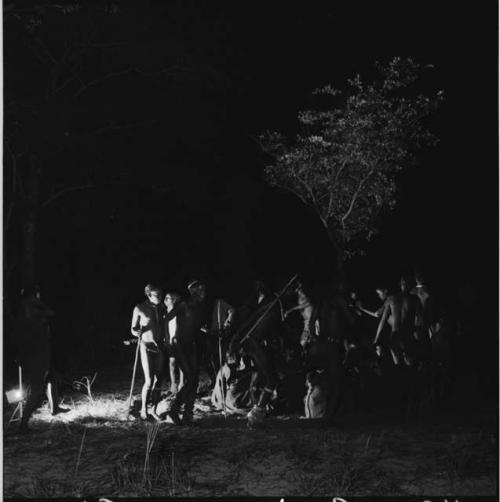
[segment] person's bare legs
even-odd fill
[[[27,398],[26,404],[23,409],[23,415],[20,424],[20,430],[25,431],[28,429],[28,423],[31,416],[35,410],[39,408],[42,403],[44,394],[44,390],[45,384],[43,375],[40,375],[40,378],[35,379],[31,380],[29,387],[30,387],[29,394]]]
[[[176,370],[176,364],[175,357],[170,357],[169,359],[169,363],[170,385],[170,390],[172,394],[176,394],[178,389],[177,390],[175,370]]]
[[[179,371],[179,379],[178,390],[182,390],[181,389],[184,385],[184,374],[182,370],[180,368]]]
[[[151,392],[153,403],[152,416],[157,420],[161,420],[157,413],[157,406],[160,401],[161,397],[161,388],[163,372],[164,359],[164,355],[161,350],[158,355],[157,353],[154,358],[154,379]]]
[[[142,398],[140,415],[142,419],[147,419],[147,405],[148,397],[152,387],[152,383],[154,376],[152,370],[152,366],[149,359],[146,347],[141,343],[140,351],[141,359],[145,380],[142,390],[141,397]]]

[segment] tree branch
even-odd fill
[[[40,206],[42,209],[46,207],[59,198],[69,193],[77,191],[81,191],[91,189],[102,188],[108,185],[115,186],[126,185],[130,184],[126,182],[114,182],[109,184],[89,184],[70,187],[65,188],[60,190],[51,196],[43,202]]]
[[[12,201],[9,206],[9,207],[4,223],[4,232],[6,233],[8,231],[11,218],[14,206],[14,202]]]
[[[115,124],[110,124],[108,125],[93,131],[89,134],[101,134],[108,131],[117,130],[130,129],[128,128],[138,127],[146,125],[151,125],[157,123],[161,119],[153,119],[151,120],[133,123]]]
[[[368,173],[360,182],[351,200],[350,205],[347,211],[341,219],[341,223],[344,230],[345,230],[345,221],[350,215],[351,214],[354,207],[356,201],[364,185],[369,178],[373,173],[375,170],[375,168],[372,168]]]
[[[163,74],[168,73],[175,74],[175,72],[183,71],[187,71],[187,68],[174,67],[166,68],[150,72],[145,71],[137,67],[133,67],[123,70],[107,74],[99,78],[94,79],[82,85],[79,90],[74,93],[74,97],[77,97],[86,91],[91,87],[113,78],[131,74],[136,73],[141,75],[150,76]]]
[[[134,70],[134,68],[128,68],[128,69],[116,72],[112,72],[100,78],[95,79],[90,81],[86,83],[82,83],[82,85],[79,90],[75,92],[73,96],[77,97],[87,90],[91,87],[99,84],[107,80],[117,77],[126,75],[132,73]]]

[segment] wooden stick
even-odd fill
[[[129,397],[128,401],[127,414],[127,420],[130,414],[130,410],[132,399],[133,390],[135,381],[136,372],[138,359],[140,347],[140,337],[139,337],[135,354],[135,359],[134,363],[132,379]]]
[[[240,344],[244,342],[251,334],[254,330],[260,323],[270,310],[272,309],[279,299],[286,291],[297,278],[299,274],[295,274],[292,278],[269,305],[265,311],[254,324],[240,342]]]

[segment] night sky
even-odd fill
[[[252,276],[264,276],[277,288],[297,271],[315,278],[332,276],[334,259],[320,224],[297,200],[267,187],[262,180],[263,156],[254,138],[267,129],[294,133],[297,112],[310,104],[312,90],[328,83],[340,86],[355,73],[367,74],[373,62],[399,55],[435,65],[424,82],[430,91],[444,90],[446,99],[430,124],[441,143],[420,155],[418,163],[399,178],[398,206],[384,220],[380,234],[367,247],[366,256],[347,265],[349,279],[370,298],[375,282],[385,277],[393,286],[399,274],[419,263],[441,294],[451,295],[470,283],[486,308],[492,338],[497,338],[498,302],[498,161],[497,14],[494,2],[478,4],[439,2],[353,2],[287,3],[140,2],[140,9],[117,15],[110,35],[126,35],[138,45],[105,56],[126,65],[126,59],[151,71],[178,58],[180,67],[187,61],[196,71],[171,80],[167,75],[114,78],[82,95],[68,113],[46,111],[46,124],[34,123],[35,135],[48,135],[51,147],[44,150],[44,183],[99,184],[97,189],[74,192],[45,208],[38,228],[38,277],[45,299],[58,313],[59,337],[84,336],[90,330],[112,332],[113,341],[126,337],[133,305],[142,300],[143,286],[150,280],[170,289],[183,289],[190,278],[203,276],[215,292],[238,304],[246,293]],[[6,95],[33,96],[45,83],[44,68],[37,66],[13,21],[4,31]],[[109,116],[117,123],[138,122],[138,127],[92,132],[109,124]],[[6,237],[6,246],[15,246],[20,236],[14,232]],[[154,51],[141,47],[146,39]],[[89,69],[98,63],[89,57]],[[90,124],[97,115],[98,127]]]

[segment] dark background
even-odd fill
[[[107,110],[118,122],[132,116],[146,122],[144,126],[84,135],[66,148],[62,134],[51,141],[59,147],[45,152],[45,183],[88,176],[105,181],[126,180],[127,184],[74,192],[55,201],[43,211],[38,230],[37,271],[44,298],[58,313],[54,331],[59,341],[59,357],[68,363],[80,346],[118,352],[120,340],[127,337],[133,305],[143,300],[143,287],[149,280],[184,293],[187,280],[202,276],[215,292],[238,304],[248,291],[250,279],[260,274],[277,289],[297,271],[318,282],[333,280],[335,259],[319,222],[296,199],[266,186],[262,179],[264,158],[254,138],[267,129],[294,133],[297,111],[309,106],[313,89],[329,83],[339,86],[356,73],[369,74],[372,63],[399,55],[436,66],[424,77],[428,92],[444,89],[446,99],[430,124],[441,143],[420,155],[417,164],[400,176],[397,207],[385,218],[379,235],[366,247],[366,255],[347,263],[347,275],[370,304],[375,283],[383,278],[394,288],[398,275],[418,265],[425,270],[431,284],[455,309],[477,320],[478,336],[496,355],[498,336],[498,166],[497,10],[494,3],[478,5],[437,3],[346,2],[318,3],[270,3],[146,2],[116,17],[112,29],[138,40],[128,54],[146,66],[186,53],[197,72],[195,77],[166,82],[163,76],[144,78],[138,86],[129,77],[118,77],[84,95],[70,114],[47,119],[47,127],[69,131],[69,140],[90,128],[89,109]],[[14,23],[5,28],[5,93],[32,95],[42,84],[45,72],[34,63]],[[145,37],[154,41],[154,52],[139,48]],[[6,237],[6,247],[19,245],[16,231]],[[15,273],[6,290],[15,291]]]

